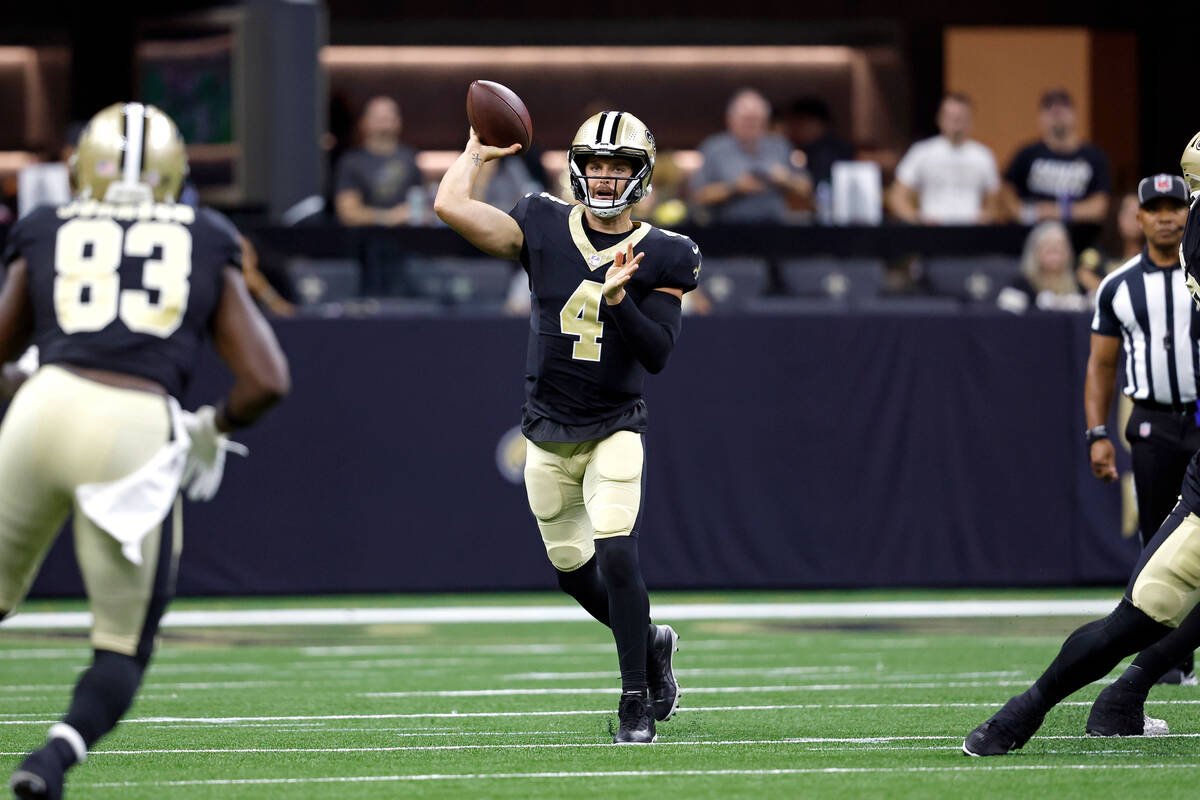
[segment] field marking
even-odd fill
[[[1103,600],[974,600],[776,603],[667,603],[654,605],[654,617],[671,621],[706,620],[895,619],[1076,616],[1102,616],[1112,611],[1118,598]],[[162,622],[162,628],[403,624],[590,622],[594,619],[580,607],[567,605],[535,605],[531,606],[461,606],[410,608],[348,608],[266,609],[168,611]],[[92,625],[89,612],[36,612],[18,613],[0,623],[3,629],[81,629]]]
[[[433,752],[550,749],[578,749],[611,748],[613,743],[605,741],[565,742],[498,744],[402,745],[365,747],[227,748],[166,748],[127,750],[93,750],[88,755],[142,756],[147,755],[270,754],[322,754],[389,752]],[[760,740],[701,740],[657,741],[654,748],[685,747],[719,747],[822,744],[853,744],[873,745],[906,742],[939,741],[962,742],[962,737],[954,735],[917,735],[913,736],[847,737],[790,737]],[[1048,735],[1037,738],[1049,740],[1093,740],[1097,738],[1086,735]],[[1189,739],[1200,738],[1200,733],[1164,734],[1153,739]],[[21,756],[25,752],[0,752],[0,756]],[[1136,743],[1140,744],[1145,739],[1139,738]]]
[[[1017,764],[989,765],[978,764],[949,767],[844,767],[774,769],[674,770],[599,771],[506,773],[382,775],[299,778],[262,778],[129,782],[106,782],[80,785],[79,789],[206,786],[318,784],[392,782],[558,779],[644,777],[787,776],[832,774],[904,774],[1015,771],[1168,769],[1200,769],[1199,763],[1165,763],[1161,764],[1070,764],[1036,765]]]

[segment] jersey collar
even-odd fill
[[[614,261],[617,252],[638,244],[651,230],[652,226],[644,221],[636,223],[636,226],[625,239],[601,251],[597,251],[588,238],[584,229],[583,215],[584,211],[583,206],[577,205],[569,212],[569,225],[571,236],[576,247],[590,270],[594,271],[598,268]]]
[[[1144,247],[1141,256],[1141,263],[1143,271],[1149,273],[1153,273],[1163,271],[1168,271],[1181,268],[1181,264],[1177,259],[1175,264],[1169,267],[1161,267],[1153,262],[1149,256],[1148,247]]]

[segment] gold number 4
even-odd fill
[[[599,320],[599,313],[602,294],[602,283],[584,280],[567,301],[560,312],[560,321],[561,331],[565,334],[580,337],[573,345],[572,357],[577,360],[592,361],[600,361],[604,323]]]
[[[72,219],[59,229],[56,240],[54,302],[60,328],[67,334],[102,330],[119,317],[131,331],[167,338],[179,328],[186,310],[190,287],[188,279],[191,267],[191,234],[185,226],[173,222],[147,221],[136,222],[126,233],[113,219]],[[119,269],[123,255],[146,258],[143,269],[143,289],[120,289]],[[158,291],[158,300],[152,303],[148,289]],[[161,250],[160,259],[150,258],[156,247]]]

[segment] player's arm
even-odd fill
[[[483,164],[498,158],[520,151],[519,143],[506,148],[483,145],[472,129],[465,149],[442,177],[434,203],[434,210],[438,217],[479,249],[495,257],[511,260],[519,258],[524,241],[524,235],[518,223],[508,214],[471,196],[472,187]]]
[[[1086,423],[1089,430],[1106,424],[1108,419],[1115,388],[1120,338],[1092,332],[1089,358],[1087,364],[1085,387],[1085,409]],[[1117,480],[1118,475],[1115,463],[1115,450],[1110,439],[1101,439],[1092,443],[1089,449],[1089,458],[1093,474],[1099,479],[1109,482]]]
[[[639,306],[625,290],[625,286],[637,270],[645,253],[634,255],[631,244],[626,253],[618,251],[613,264],[607,272],[602,292],[610,313],[628,347],[649,373],[656,374],[664,368],[681,328],[682,318],[682,289],[662,287],[651,292]]]
[[[224,285],[213,323],[213,341],[218,353],[236,378],[226,399],[216,413],[216,427],[224,432],[252,424],[290,392],[290,376],[287,361],[270,326],[252,300],[239,270],[234,265],[224,268]]]
[[[17,258],[9,264],[5,281],[0,293],[0,363],[6,363],[14,360],[26,349],[33,330],[33,317],[27,289],[27,266],[24,258]]]

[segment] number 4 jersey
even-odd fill
[[[529,277],[532,310],[526,372],[526,401],[521,429],[534,442],[579,442],[602,438],[619,430],[646,431],[647,412],[642,396],[646,371],[627,346],[602,299],[601,287],[617,253],[632,245],[635,253],[646,253],[626,288],[629,298],[639,304],[656,288],[674,288],[686,292],[696,288],[701,262],[699,248],[686,237],[639,222],[630,233],[604,234],[587,227],[583,206],[571,206],[545,193],[525,195],[510,213],[525,234],[520,259]]]
[[[223,287],[223,266],[241,267],[241,249],[236,230],[226,218],[213,210],[178,204],[113,204],[78,200],[62,207],[40,207],[18,221],[9,231],[4,264],[23,257],[27,264],[28,288],[34,319],[34,343],[38,346],[41,363],[64,363],[144,377],[159,383],[172,395],[181,398],[189,379],[198,346],[206,336]]]

